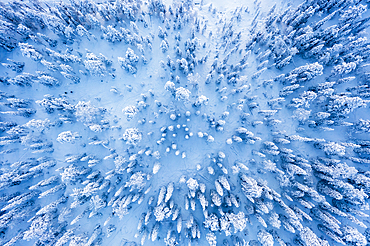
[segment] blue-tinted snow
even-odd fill
[[[271,3],[267,1],[200,1],[160,0],[141,1],[121,0],[111,1],[68,0],[64,1],[5,1],[0,4],[0,152],[0,245],[297,245],[365,245],[370,243],[369,219],[370,171],[369,141],[370,123],[368,115],[369,81],[368,5],[367,1],[315,0]]]

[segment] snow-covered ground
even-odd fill
[[[370,150],[369,83],[368,2],[359,0],[307,1],[165,0],[135,1],[131,0],[99,1],[81,0],[49,1],[0,1],[0,245],[264,245],[366,245],[370,243],[369,199],[370,191]]]

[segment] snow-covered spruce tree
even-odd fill
[[[122,57],[118,57],[118,61],[121,67],[125,69],[128,72],[132,74],[135,74],[137,71],[137,66],[136,66],[139,61],[139,56],[136,55],[132,49],[128,48],[126,52],[126,54],[124,58]]]
[[[91,53],[87,53],[86,56],[86,60],[83,61],[85,67],[92,75],[101,76],[105,76],[107,71],[106,66],[102,60],[103,59],[99,59],[95,54]]]
[[[141,141],[142,137],[142,133],[136,128],[128,128],[130,129],[126,129],[124,134],[123,135],[123,140],[125,140],[127,145],[136,145]]]
[[[287,76],[286,74],[286,79],[289,79],[290,83],[300,83],[305,82],[323,74],[323,66],[316,62],[316,63],[309,64],[301,66],[292,70]]]

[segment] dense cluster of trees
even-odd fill
[[[237,7],[230,18],[222,18],[211,4],[207,6],[209,14],[219,23],[209,23],[196,16],[193,1],[176,1],[168,7],[160,0],[150,0],[146,5],[140,1],[117,0],[100,3],[88,0],[57,3],[17,2],[0,3],[0,48],[2,52],[0,86],[0,153],[1,157],[0,180],[0,245],[104,245],[104,237],[114,235],[119,222],[137,205],[145,208],[138,221],[136,238],[141,242],[161,240],[165,245],[180,245],[205,240],[211,245],[290,245],[367,245],[370,241],[369,221],[370,175],[368,166],[370,162],[370,120],[366,115],[369,95],[368,63],[370,47],[364,32],[368,28],[367,5],[364,1],[322,0],[304,1],[296,7],[274,6],[266,13],[261,13],[260,2],[255,0],[253,18],[249,31],[242,33],[239,27],[247,23],[244,17],[251,12],[244,7]],[[120,105],[126,121],[139,122],[134,126],[117,126],[118,119],[110,120],[108,109],[96,107],[92,101],[71,101],[67,96],[54,92],[63,85],[88,84],[90,79],[114,77],[121,72],[128,80],[158,59],[162,73],[155,83],[170,93],[158,96],[152,89],[129,105]],[[215,147],[197,166],[195,172],[157,187],[156,175],[164,170],[171,157],[187,158],[186,142]],[[72,50],[87,41],[112,46],[120,50],[115,59],[87,50]],[[22,91],[50,90],[43,98],[24,98]],[[70,124],[87,128],[94,136],[87,139]],[[221,113],[213,108],[216,103],[227,109]],[[83,220],[88,220],[92,226],[80,228]],[[71,152],[62,156],[61,145]],[[240,153],[248,159],[240,160],[234,156]],[[117,140],[112,137],[116,129],[120,136]],[[111,88],[112,93],[118,94],[118,88]],[[133,88],[127,84],[126,91],[131,92]],[[12,52],[21,54],[10,59]],[[30,73],[30,66],[38,68]],[[198,138],[191,138],[196,131]],[[249,230],[257,233],[249,236]]]

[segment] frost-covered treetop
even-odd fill
[[[191,92],[187,89],[183,87],[178,87],[180,88],[177,88],[175,92],[175,96],[176,100],[185,102],[188,101],[189,101]]]

